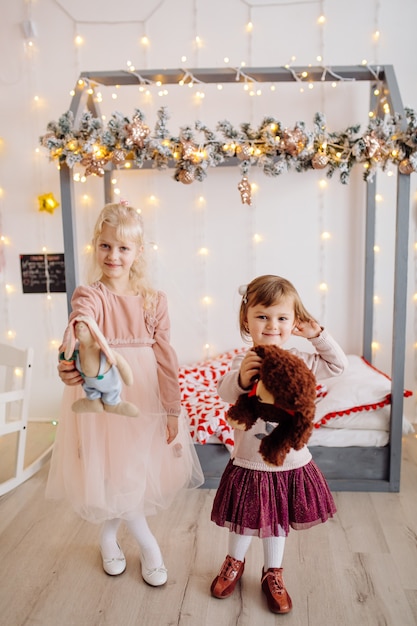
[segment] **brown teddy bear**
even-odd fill
[[[265,462],[270,465],[278,466],[283,464],[285,457],[291,448],[298,450],[308,441],[312,431],[315,412],[316,388],[317,383],[314,375],[301,358],[292,353],[277,346],[258,346],[253,349],[262,359],[258,380],[251,391],[240,396],[236,403],[229,408],[226,416],[227,420],[235,429],[248,430],[254,425],[258,418],[277,425],[268,424],[266,429],[272,431],[261,439],[259,451]]]

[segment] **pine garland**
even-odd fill
[[[324,114],[316,113],[311,131],[301,120],[290,129],[271,116],[265,117],[257,129],[245,122],[236,127],[226,120],[218,121],[215,132],[200,121],[180,129],[178,136],[173,136],[166,126],[169,116],[165,106],[157,111],[157,121],[152,133],[146,122],[144,114],[136,108],[131,119],[118,112],[113,113],[106,126],[88,111],[82,115],[78,128],[74,128],[74,117],[71,111],[64,113],[58,120],[48,123],[46,133],[40,137],[40,144],[49,151],[50,159],[71,168],[78,164],[85,166],[85,175],[95,174],[102,177],[106,168],[112,169],[123,166],[128,162],[140,169],[149,160],[157,170],[174,166],[174,179],[187,184],[205,179],[209,168],[216,167],[236,157],[242,176],[246,177],[251,167],[260,167],[266,176],[277,177],[291,170],[302,172],[314,169],[323,169],[329,178],[338,173],[341,184],[347,184],[353,164],[360,163],[364,168],[364,181],[372,180],[379,167],[384,171],[390,163],[398,167],[401,173],[408,174],[417,171],[417,114],[413,109],[405,108],[405,121],[397,114],[391,117],[371,119],[365,131],[361,134],[359,125],[353,125],[340,132],[328,132]]]

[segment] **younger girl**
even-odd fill
[[[217,525],[226,527],[230,530],[228,553],[219,573],[212,582],[211,593],[215,598],[225,598],[231,595],[244,570],[245,556],[253,536],[262,538],[264,561],[261,583],[270,610],[275,613],[288,613],[292,607],[292,601],[284,586],[282,564],[285,542],[290,526],[298,531],[325,521],[335,513],[336,507],[324,477],[312,459],[311,453],[306,446],[297,451],[293,449],[288,453],[282,466],[272,467],[264,463],[259,451],[259,435],[266,434],[266,423],[259,418],[251,430],[234,430],[235,443],[232,457],[225,469],[214,500],[211,518]],[[294,348],[290,350],[302,358],[318,379],[342,373],[347,364],[346,356],[338,345],[305,309],[295,288],[289,281],[278,276],[267,275],[256,278],[244,289],[239,318],[241,335],[244,340],[252,340],[253,346],[264,345],[283,346],[292,335],[307,338],[316,352],[300,352]],[[246,353],[235,356],[230,371],[218,382],[218,393],[223,400],[233,404],[240,395],[248,392],[258,376],[261,358],[250,348]]]
[[[105,411],[96,413],[75,413],[70,409],[74,401],[86,395],[79,383],[83,380],[72,365],[59,365],[60,376],[67,385],[64,390],[61,413],[46,492],[47,498],[67,498],[81,518],[102,524],[100,543],[103,568],[108,575],[119,575],[126,569],[126,560],[118,541],[117,533],[122,519],[138,543],[141,551],[141,575],[148,584],[158,587],[167,581],[167,573],[159,546],[147,523],[146,517],[162,507],[168,507],[181,487],[198,487],[204,479],[181,408],[177,357],[170,343],[170,327],[166,296],[150,287],[145,277],[143,221],[134,208],[122,203],[105,205],[97,220],[92,241],[94,251],[90,285],[77,287],[73,294],[70,321],[79,316],[87,316],[95,320],[111,348],[121,354],[130,366],[134,380],[133,385],[122,389],[122,398],[139,408],[139,416],[130,417]],[[63,347],[69,339],[64,336]]]

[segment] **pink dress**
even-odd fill
[[[177,357],[170,343],[170,328],[166,296],[159,291],[155,314],[144,311],[142,296],[119,296],[110,291],[100,282],[87,287],[78,287],[73,293],[71,318],[78,315],[87,315],[95,319],[111,347],[121,353],[130,365],[134,378],[133,386],[123,386],[120,399],[134,403],[139,408],[139,416],[134,418],[105,412],[75,414],[71,408],[74,400],[86,396],[81,385],[64,387],[60,417],[46,490],[46,497],[50,499],[67,499],[82,518],[96,523],[115,518],[131,519],[138,514],[152,515],[160,508],[168,508],[180,489],[199,487],[204,479],[189,431],[186,415],[180,404]],[[166,441],[166,414],[179,415],[179,434],[169,446]]]

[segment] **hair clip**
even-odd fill
[[[123,206],[128,207],[129,205],[129,201],[125,199],[120,199],[119,204]]]
[[[248,301],[247,294],[247,285],[242,285],[238,288],[238,292],[242,297],[242,302],[245,304],[247,304],[247,299]]]

